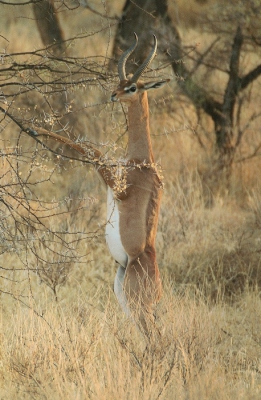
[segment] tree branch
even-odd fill
[[[161,16],[162,20],[162,24],[157,31],[157,35],[162,52],[169,58],[173,71],[178,78],[177,83],[183,92],[192,102],[197,109],[201,108],[215,121],[220,115],[222,107],[221,103],[213,99],[204,89],[197,85],[193,79],[190,71],[186,67],[183,61],[184,55],[180,36],[178,31],[172,22],[166,10],[163,6],[161,9],[163,13]]]
[[[40,3],[43,1],[41,0],[29,0],[22,3],[23,2],[9,2],[0,0],[0,3],[5,5],[18,6],[32,4]]]
[[[231,120],[233,112],[236,99],[240,87],[239,82],[240,82],[238,74],[239,68],[239,64],[240,54],[243,42],[243,37],[241,27],[239,26],[235,35],[231,53],[230,61],[229,78],[225,92],[224,97],[223,106],[222,108],[224,117],[229,117]]]
[[[261,65],[259,65],[251,71],[242,78],[241,77],[240,84],[240,90],[242,90],[244,89],[256,79],[261,75]]]
[[[38,143],[44,147],[44,148],[53,153],[69,159],[84,162],[93,165],[105,183],[112,188],[114,187],[114,179],[110,168],[113,166],[109,161],[99,150],[90,145],[85,143],[83,144],[75,143],[70,139],[59,135],[53,132],[47,130],[43,128],[37,127],[36,130],[31,128],[26,128],[11,114],[0,106],[0,111],[6,115],[25,133],[34,139]],[[78,153],[85,158],[80,159],[76,157],[68,156],[59,153],[53,150],[39,139],[41,137],[54,140],[56,142],[58,142],[74,150]]]
[[[112,17],[113,16],[109,16],[106,14],[104,14],[96,10],[89,4],[88,5],[88,1],[86,0],[87,1],[82,2],[84,1],[81,2],[81,6],[87,9],[93,13],[103,18],[115,21],[119,21],[120,19],[120,18],[116,16]]]

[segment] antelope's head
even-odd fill
[[[139,79],[145,70],[153,60],[156,54],[157,46],[157,39],[154,34],[154,45],[149,55],[132,76],[127,80],[125,68],[126,62],[129,57],[134,51],[138,43],[138,37],[136,33],[134,33],[135,39],[135,43],[127,50],[122,54],[119,60],[118,65],[118,71],[120,82],[118,88],[113,92],[111,96],[111,100],[115,102],[115,101],[119,100],[123,102],[130,102],[134,101],[138,97],[140,93],[150,89],[155,89],[159,88],[170,80],[148,82],[146,83],[139,81]]]

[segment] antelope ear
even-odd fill
[[[160,88],[164,85],[170,81],[170,79],[167,79],[167,80],[155,82],[148,82],[144,84],[144,90],[156,89]]]

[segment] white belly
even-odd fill
[[[128,258],[121,241],[119,225],[119,220],[120,216],[119,214],[118,205],[114,198],[112,189],[108,187],[107,196],[107,213],[106,236],[106,241],[110,251],[113,257],[118,263],[124,267],[127,267]]]

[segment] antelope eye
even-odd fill
[[[124,91],[127,93],[135,93],[137,90],[137,85],[135,84],[131,84],[133,85],[124,88]]]
[[[137,90],[136,86],[132,86],[129,90],[129,91],[134,93],[135,91],[136,93],[136,88]]]

